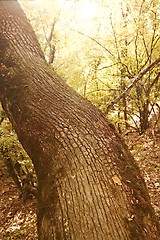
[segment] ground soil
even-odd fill
[[[140,168],[148,188],[149,193],[151,200],[151,202],[155,210],[155,211],[160,223],[160,127],[159,130],[155,131],[149,130],[144,134],[140,136],[136,133],[129,134],[129,135],[125,137],[127,145],[128,145],[131,152],[138,164]]]
[[[33,199],[28,199],[24,202],[23,199],[20,193],[14,183],[11,177],[9,177],[7,171],[6,171],[4,166],[1,166],[1,169],[4,171],[0,173],[0,239],[7,240],[36,240],[37,238],[36,221],[36,199],[32,198]]]
[[[37,240],[36,221],[36,198],[29,199],[24,202],[12,180],[8,175],[8,173],[3,164],[1,162],[0,183],[0,239],[7,240]],[[160,134],[150,131],[140,136],[136,133],[128,133],[125,137],[126,142],[139,165],[146,181],[151,199],[152,204],[155,210],[157,216],[160,221]]]

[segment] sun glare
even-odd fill
[[[88,0],[73,1],[65,0],[58,0],[58,1],[61,5],[61,6],[65,8],[65,6],[69,5],[73,7],[74,8],[76,8],[76,10],[80,17],[92,19],[92,18],[96,17],[99,12],[100,8],[99,4],[95,2]]]
[[[91,19],[95,18],[99,13],[100,15],[101,8],[99,4],[92,0],[81,0],[77,1],[67,0],[35,0],[36,5],[39,6],[45,5],[45,7],[53,2],[55,4],[61,8],[62,9],[69,9],[74,11],[76,8],[76,11],[80,18]]]
[[[98,4],[94,2],[88,1],[84,1],[80,3],[80,10],[79,8],[80,15],[86,18],[92,18],[96,17],[99,12],[100,8]]]

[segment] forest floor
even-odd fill
[[[16,187],[4,167],[5,166],[0,166],[1,170],[0,175],[0,240],[37,240],[36,221],[36,199],[28,199],[27,201],[23,202]],[[139,165],[146,181],[150,195],[152,204],[160,221],[160,133],[153,134],[150,129],[146,134],[140,136],[136,133],[128,134],[125,138],[126,142]]]

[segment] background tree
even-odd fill
[[[63,2],[63,6],[56,1],[53,1],[49,9],[56,8],[56,13],[60,13],[55,29],[56,49],[57,53],[53,66],[63,78],[83,96],[85,90],[85,96],[104,111],[107,105],[125,89],[131,83],[132,79],[145,67],[155,60],[159,55],[157,50],[159,46],[159,19],[158,17],[159,1],[115,1],[108,3],[101,1],[90,1],[89,3],[85,1],[76,1]],[[158,65],[149,74],[150,77],[144,76],[127,96],[122,97],[124,99],[115,105],[115,109],[108,114],[117,124],[119,131],[123,131],[128,124],[141,133],[142,133],[149,127],[149,119],[159,100],[159,96],[156,91],[159,89],[158,70]],[[40,7],[41,11],[41,16],[45,15],[45,20],[50,27],[45,32],[49,32],[53,22],[46,20],[47,13],[53,20],[53,11],[48,11],[43,6],[43,0]],[[40,19],[35,20],[33,25],[36,29]],[[42,47],[45,43],[45,36],[41,37]],[[95,62],[99,62],[99,66],[96,70],[95,75]],[[40,35],[40,26],[38,28],[37,34]],[[89,15],[87,9],[91,9]],[[80,14],[83,18],[77,18]]]
[[[85,96],[104,111],[107,105],[126,88],[131,83],[131,79],[139,73],[142,69],[148,65],[158,57],[159,35],[158,1],[144,1],[138,2],[133,0],[132,2],[124,1],[112,1],[112,3],[106,3],[102,1],[87,1],[74,2],[76,1],[65,2],[63,7],[60,6],[62,14],[61,13],[55,29],[57,41],[57,58],[55,58],[54,66],[62,77],[81,94],[83,95],[85,90]],[[159,71],[157,66],[152,72],[148,73],[151,77],[144,76],[135,88],[116,105],[114,111],[110,112],[110,117],[117,123],[119,132],[129,125],[133,127],[142,134],[149,126],[149,119],[159,100],[157,89],[159,89],[159,82],[157,72]],[[95,62],[99,62],[99,66],[96,70],[95,75]],[[87,7],[90,9],[90,14],[86,15]],[[81,12],[83,12],[83,18],[78,18]],[[67,21],[64,22],[62,16],[66,16]],[[68,76],[68,72],[72,72],[71,76]],[[78,45],[77,40],[81,40]],[[72,17],[70,13],[72,8]],[[56,1],[53,3],[58,5]]]

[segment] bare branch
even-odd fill
[[[160,57],[156,59],[156,60],[143,70],[139,72],[139,74],[134,78],[133,79],[131,84],[116,98],[109,104],[106,108],[105,114],[107,114],[109,111],[114,105],[116,103],[132,88],[143,76],[145,74],[156,66],[160,61]]]
[[[117,38],[113,23],[112,16],[111,14],[110,16],[110,22],[112,29],[114,37],[115,44],[118,56],[118,57],[119,62],[123,62],[121,60],[121,57],[119,51]]]
[[[96,43],[100,46],[106,51],[115,59],[116,58],[113,53],[110,53],[112,52],[108,50],[108,49],[95,39],[90,36],[87,35],[77,30],[70,28],[71,30],[76,32],[90,39]]]
[[[107,66],[101,67],[103,68],[99,68],[96,70],[104,70],[102,69],[110,68],[118,64],[118,62],[115,63]]]

